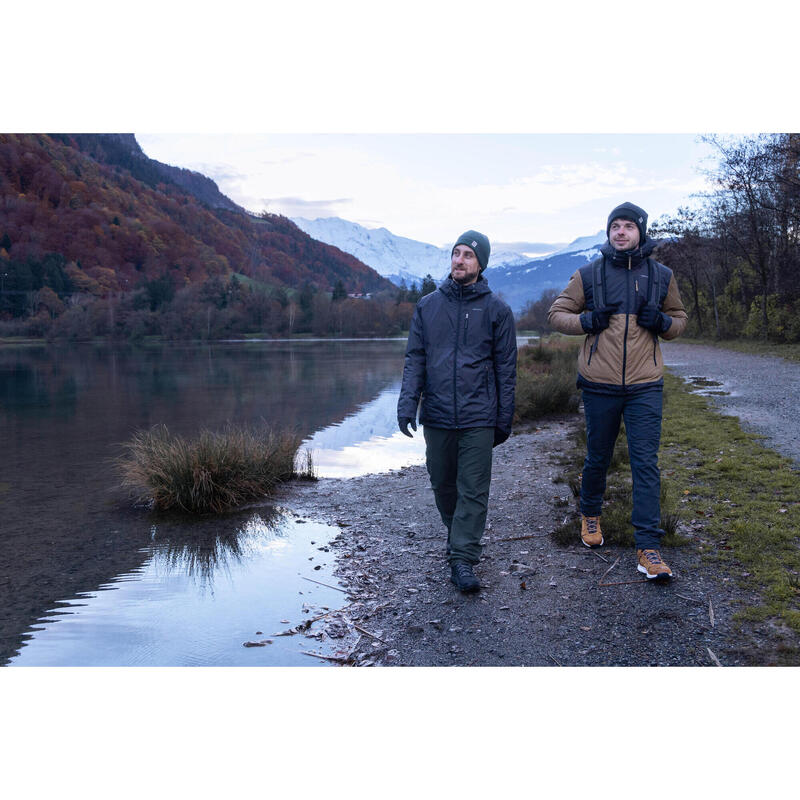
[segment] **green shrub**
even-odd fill
[[[296,459],[301,437],[293,433],[275,432],[267,426],[257,428],[229,426],[222,432],[201,431],[196,438],[190,440],[170,434],[166,426],[160,425],[145,431],[138,431],[123,447],[126,453],[115,462],[122,477],[122,483],[138,501],[148,503],[157,510],[178,509],[191,513],[217,513],[265,496],[279,483],[297,476]],[[312,464],[308,459],[305,477]]]
[[[517,420],[533,420],[549,413],[577,412],[579,404],[579,393],[575,386],[577,346],[564,340],[557,339],[545,342],[541,340],[537,346],[523,346],[518,350],[517,377],[515,403]]]

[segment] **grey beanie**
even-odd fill
[[[624,219],[634,222],[637,226],[640,236],[640,244],[644,243],[646,236],[646,231],[648,215],[643,209],[629,202],[625,202],[612,210],[608,217],[606,231],[607,237],[609,236],[610,226],[615,219]]]
[[[471,248],[475,252],[481,272],[486,268],[490,255],[490,243],[488,238],[483,234],[474,230],[468,230],[459,237],[451,250],[451,255],[456,246],[461,245],[465,245]]]

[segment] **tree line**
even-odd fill
[[[66,262],[61,254],[48,253],[41,259],[16,260],[0,257],[0,336],[32,336],[75,341],[102,338],[136,341],[152,335],[172,339],[213,339],[250,334],[278,337],[301,335],[351,337],[395,336],[407,331],[416,301],[437,287],[429,275],[421,283],[369,295],[349,296],[341,279],[328,292],[306,282],[300,289],[270,286],[241,275],[212,276],[201,282],[186,284],[167,274],[143,282],[134,289],[119,292],[114,281],[102,282],[103,276],[93,271],[91,277],[76,262]]]

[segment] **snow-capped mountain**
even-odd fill
[[[337,217],[310,219],[297,217],[291,219],[298,227],[313,238],[336,247],[352,255],[396,283],[405,280],[408,284],[420,281],[427,273],[437,280],[444,277],[449,267],[449,253],[433,245],[394,235],[385,228],[370,229]]]
[[[515,313],[519,313],[528,302],[537,300],[546,289],[563,289],[574,271],[600,255],[600,246],[606,242],[606,231],[599,231],[596,235],[579,237],[565,247],[547,256],[527,261],[523,264],[509,265],[487,269],[485,275],[493,291],[500,293]]]
[[[440,247],[393,234],[385,228],[370,229],[337,217],[310,219],[296,217],[291,220],[302,230],[313,238],[336,247],[352,255],[398,285],[403,281],[410,286],[429,274],[438,282],[449,272],[451,245]],[[488,267],[512,266],[528,263],[536,253],[544,254],[559,249],[560,244],[513,242],[493,245]]]

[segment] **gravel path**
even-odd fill
[[[682,377],[702,377],[722,383],[709,389],[729,392],[729,395],[709,395],[714,403],[723,413],[739,417],[743,428],[768,436],[767,446],[792,459],[800,466],[800,419],[798,415],[798,398],[800,394],[800,364],[775,357],[746,354],[709,346],[686,344],[677,341],[661,343],[665,364],[671,372]]]
[[[496,450],[483,558],[475,571],[484,586],[478,595],[464,596],[452,587],[444,555],[445,538],[424,465],[346,480],[329,479],[287,487],[282,502],[298,514],[338,525],[342,531],[332,545],[338,559],[337,574],[348,591],[348,603],[329,621],[348,651],[347,663],[358,665],[469,666],[513,665],[570,666],[593,665],[752,665],[786,663],[785,644],[796,653],[798,635],[768,622],[737,631],[730,619],[740,604],[758,604],[757,586],[747,587],[745,577],[702,559],[696,547],[702,534],[682,521],[678,528],[691,544],[661,551],[676,576],[667,584],[648,582],[637,572],[633,549],[606,546],[593,552],[580,545],[576,526],[575,544],[559,547],[548,534],[562,522],[573,501],[567,486],[555,480],[560,475],[559,451],[581,419],[576,415],[553,418],[519,431]],[[664,343],[665,362],[672,372],[684,377],[700,377],[723,384],[708,390],[731,392],[711,397],[722,412],[738,416],[745,427],[769,437],[767,444],[800,463],[800,430],[793,402],[800,385],[800,365],[780,359],[679,343]]]
[[[321,518],[342,528],[333,546],[339,563],[337,574],[348,588],[350,602],[334,622],[345,623],[360,636],[350,652],[350,662],[360,666],[381,665],[445,666],[713,665],[715,656],[724,665],[760,663],[771,657],[763,647],[757,658],[751,655],[762,643],[735,638],[730,622],[735,600],[743,598],[730,576],[702,562],[693,546],[661,550],[677,576],[668,584],[649,583],[637,572],[633,549],[610,547],[594,552],[580,545],[576,528],[575,545],[557,546],[548,533],[562,521],[571,499],[567,485],[553,481],[559,475],[558,452],[578,418],[574,416],[543,421],[539,428],[516,435],[496,449],[484,554],[476,572],[484,587],[478,595],[464,596],[451,585],[444,555],[445,539],[424,466],[345,480],[326,479],[289,488],[281,502],[307,518]]]

